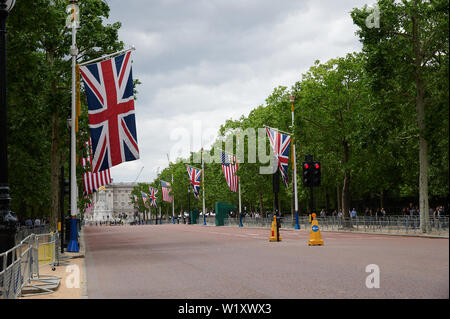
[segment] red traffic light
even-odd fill
[[[320,167],[320,166],[317,162],[315,165],[316,170],[317,169],[321,168]]]
[[[309,164],[305,163],[304,166],[305,169],[308,169],[309,168]]]

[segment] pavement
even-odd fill
[[[270,229],[204,226],[200,225],[166,224],[162,225],[120,226],[84,226],[86,287],[84,297],[95,299],[126,298],[133,299],[191,299],[336,299],[449,299],[449,240],[445,238],[430,238],[354,233],[322,232],[324,246],[308,246],[309,231],[301,230],[281,231],[282,242],[269,242]],[[375,273],[369,265],[375,265],[379,268],[380,288],[368,288],[366,283]]]
[[[49,265],[40,266],[39,271],[39,275],[44,277],[47,276],[55,276],[60,277],[60,285],[51,293],[28,296],[23,296],[19,299],[29,300],[27,299],[82,299],[87,298],[86,293],[85,253],[85,249],[83,232],[82,230],[79,242],[79,252],[65,252],[61,256],[59,265],[55,265],[55,270],[53,271],[51,266]],[[38,283],[40,282],[32,281],[32,283]]]

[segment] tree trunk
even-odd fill
[[[58,219],[59,211],[59,203],[60,189],[59,185],[60,177],[60,158],[59,154],[60,142],[58,117],[58,113],[54,112],[52,115],[52,133],[51,156],[51,210],[49,222],[51,228],[56,229]]]
[[[416,108],[419,133],[419,163],[420,167],[419,172],[419,199],[420,221],[420,227],[422,232],[425,233],[429,230],[429,212],[428,189],[428,143],[425,137],[425,131],[426,127],[425,120],[425,85],[424,85],[421,72],[423,55],[420,48],[420,40],[418,32],[418,23],[416,17],[412,17],[413,33],[413,43],[415,58],[415,73],[416,95]]]
[[[342,191],[342,209],[343,217],[349,220],[350,214],[349,215],[350,203],[350,193],[349,189],[350,185],[350,173],[346,167]],[[343,143],[344,157],[344,165],[348,164],[349,158],[349,148],[348,143],[344,137]],[[344,227],[348,227],[350,228],[352,227],[351,223],[344,223]]]
[[[342,211],[342,187],[339,183],[337,186],[337,211],[338,213],[341,209]]]
[[[380,208],[383,208],[384,206],[384,190],[382,189],[380,193]]]
[[[259,190],[259,195],[260,211],[260,216],[262,217],[264,216],[263,207],[262,192],[263,191]]]

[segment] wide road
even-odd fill
[[[449,298],[449,239],[422,238],[367,234],[321,232],[325,246],[308,246],[309,233],[304,230],[281,231],[282,242],[268,242],[270,229],[207,226],[197,225],[168,224],[158,225],[96,227],[88,226],[83,229],[86,248],[87,298],[183,298],[219,299],[240,298],[309,299],[338,298]],[[366,288],[366,278],[371,274],[365,270],[368,264],[377,264],[380,272],[380,288]]]

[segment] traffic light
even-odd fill
[[[70,183],[68,179],[64,179],[63,185],[64,195],[69,194],[70,192]]]
[[[312,186],[321,186],[321,166],[320,162],[316,162],[318,161],[312,163],[312,169],[313,173],[312,180]]]
[[[312,181],[312,162],[304,162],[302,163],[303,173],[303,186],[308,187],[309,187],[313,186]]]

